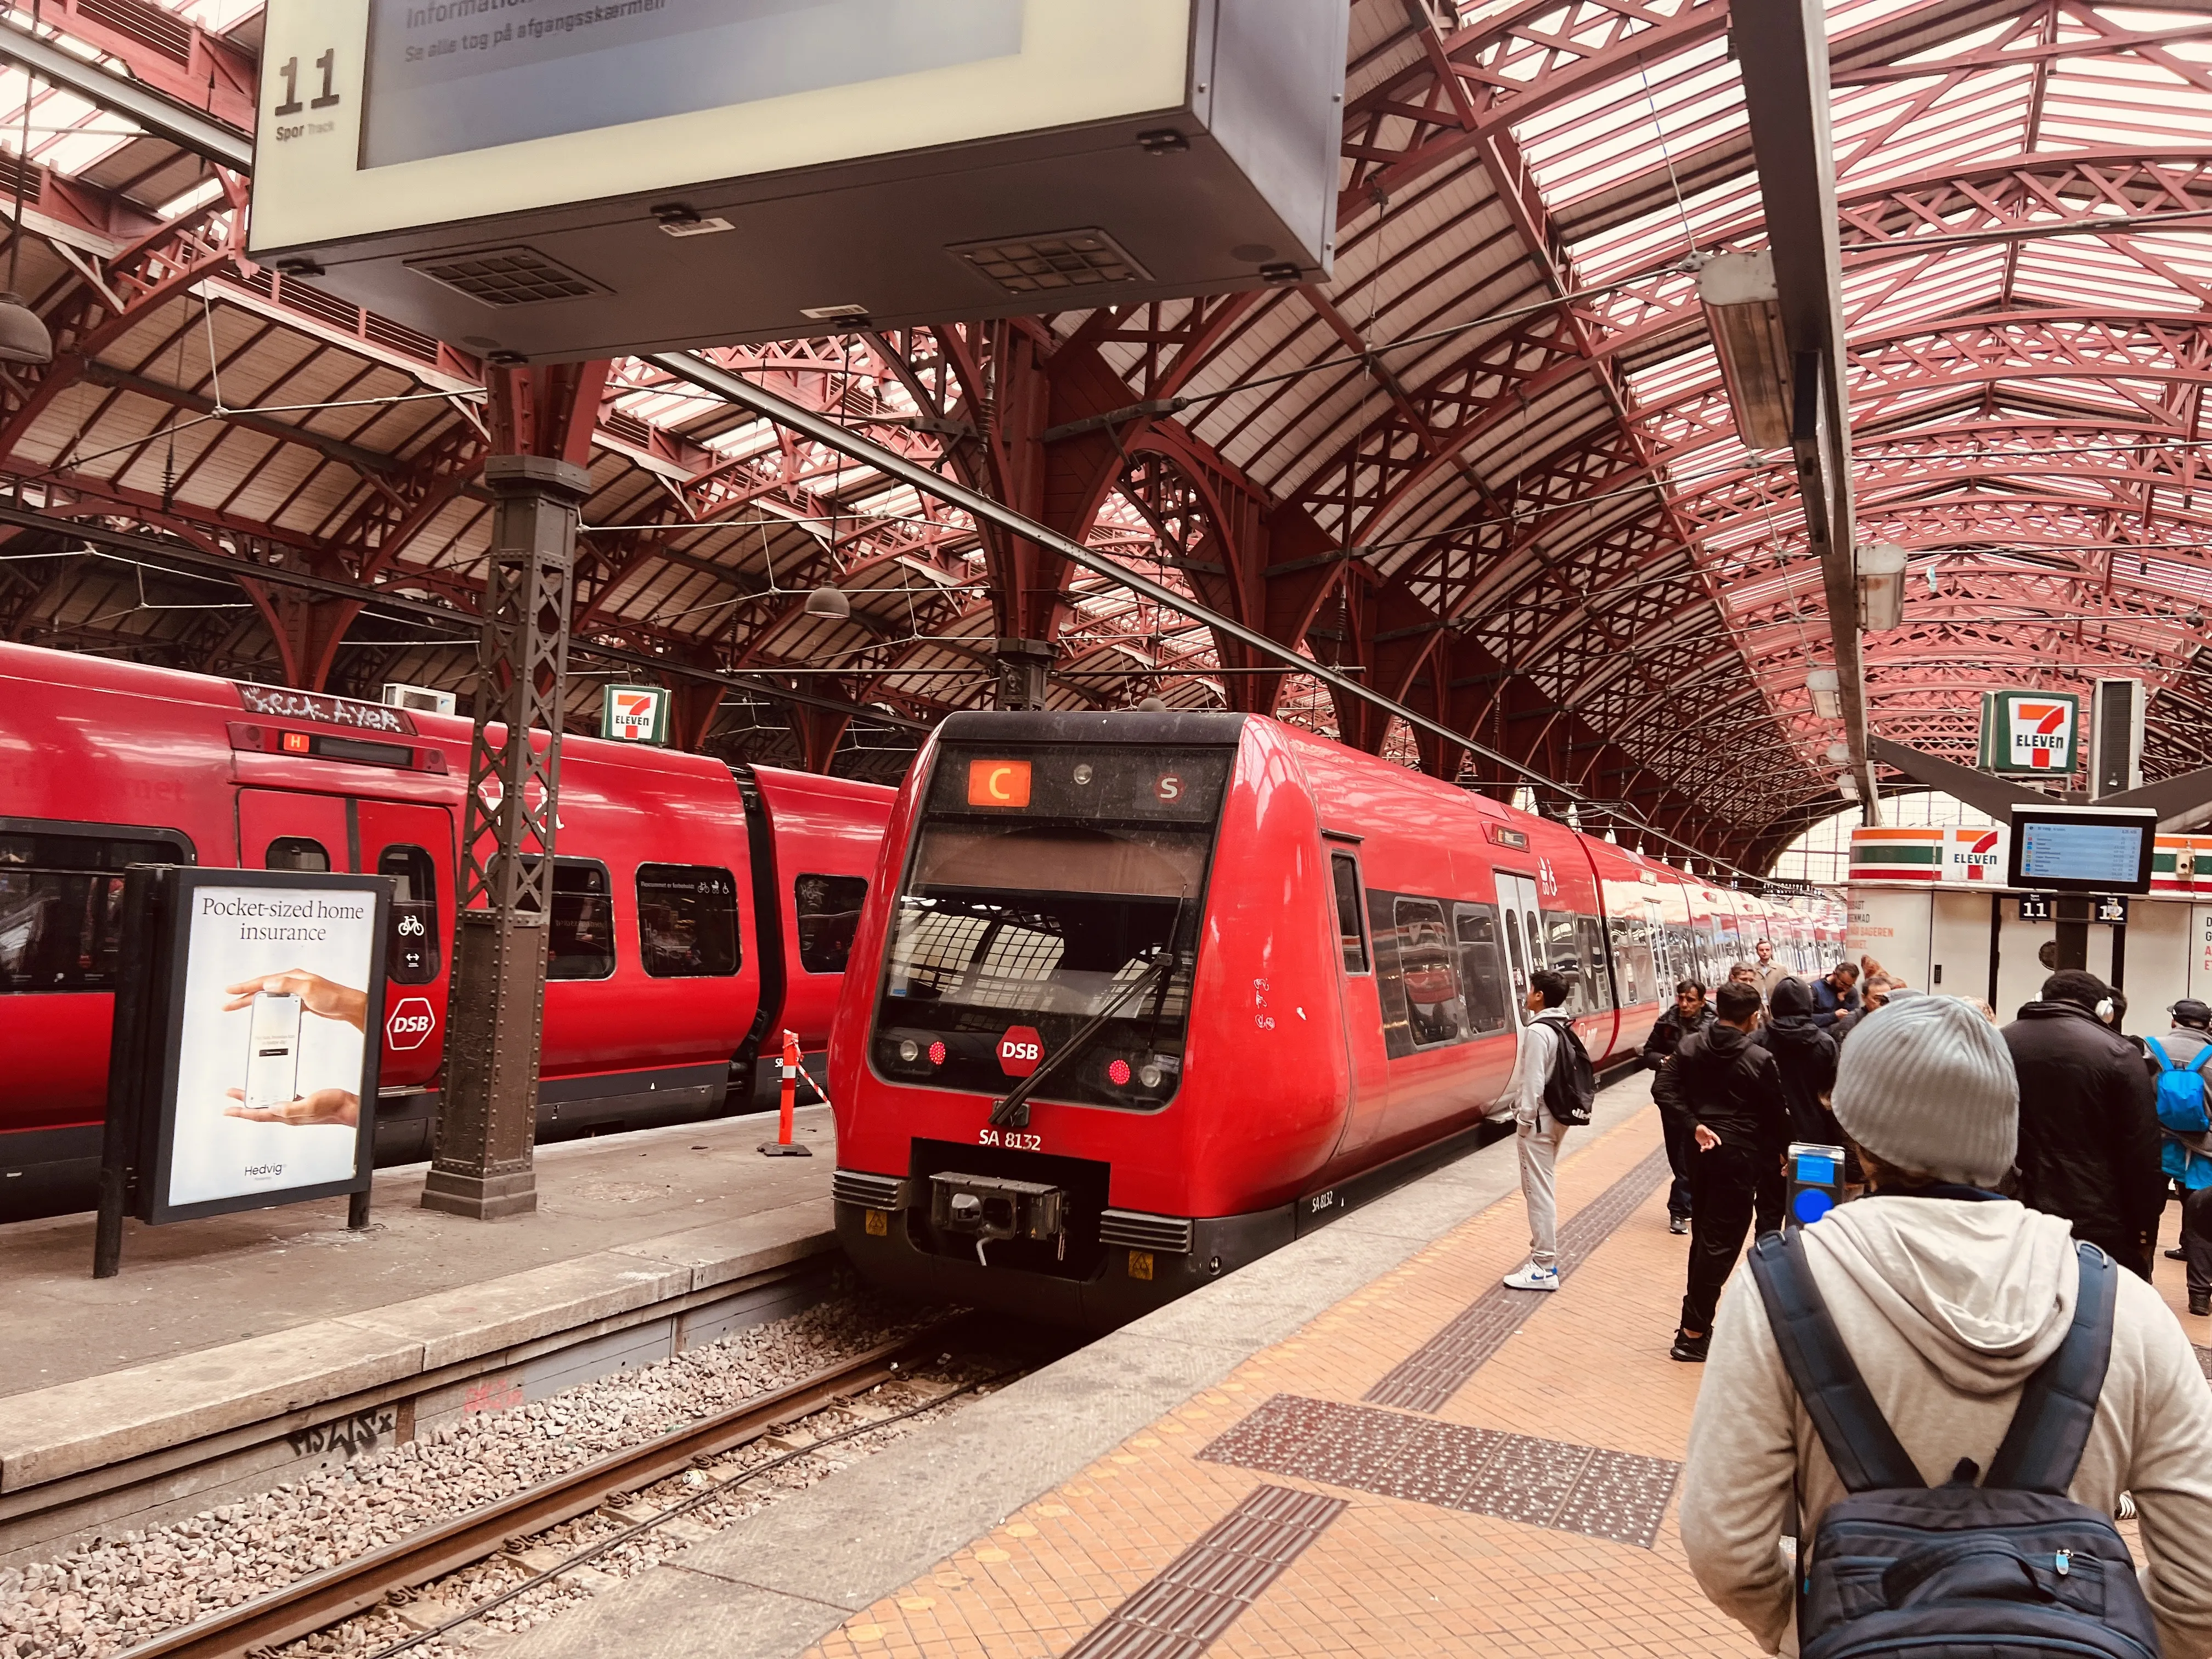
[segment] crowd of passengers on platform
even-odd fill
[[[1867,957],[1808,980],[1782,967],[1765,941],[1717,988],[1686,978],[1644,1046],[1669,1164],[1668,1231],[1689,1239],[1673,1359],[1705,1365],[1682,1487],[1682,1541],[1702,1587],[1772,1650],[1795,1638],[1841,1659],[1899,1651],[1996,1659],[2030,1653],[2212,1655],[2212,1390],[2190,1334],[2151,1285],[2165,1206],[2178,1201],[2190,1317],[2212,1318],[2212,1006],[2183,999],[2159,1035],[2129,1035],[2125,997],[2086,970],[2056,970],[2007,1024],[1985,1003],[1917,990]],[[1530,1033],[1510,1093],[1531,1235],[1528,1261],[1504,1280],[1516,1291],[1555,1291],[1560,1279],[1553,1168],[1577,1122],[1566,983],[1545,972],[1529,991]],[[1843,1148],[1843,1200],[1812,1224],[1783,1231],[1791,1143]],[[2112,1519],[2138,1513],[2148,1564],[2138,1580]]]

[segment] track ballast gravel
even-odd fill
[[[523,1491],[606,1455],[684,1427],[921,1328],[938,1316],[864,1296],[840,1298],[785,1319],[753,1327],[642,1370],[623,1371],[510,1410],[466,1417],[405,1443],[150,1530],[97,1539],[56,1561],[0,1571],[0,1659],[99,1659],[277,1589],[295,1579]],[[510,1628],[549,1613],[515,1602]],[[325,1637],[308,1639],[317,1652],[357,1645]],[[584,1516],[554,1533],[586,1527],[596,1517]]]

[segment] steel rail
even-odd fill
[[[537,1533],[590,1511],[617,1494],[628,1493],[682,1472],[698,1460],[744,1445],[789,1419],[817,1411],[899,1376],[901,1361],[943,1340],[942,1326],[870,1350],[781,1389],[761,1395],[692,1425],[606,1455],[568,1474],[299,1580],[264,1595],[124,1650],[115,1659],[239,1659],[252,1650],[278,1646],[382,1604],[394,1589],[410,1589],[500,1553],[511,1540]]]

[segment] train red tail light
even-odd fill
[[[942,1040],[931,1042],[927,1051],[929,1060],[933,1066],[940,1066],[945,1063],[947,1056],[947,1049]]]
[[[1132,1072],[1127,1060],[1115,1058],[1107,1066],[1106,1072],[1109,1080],[1116,1087],[1125,1087],[1131,1080]]]

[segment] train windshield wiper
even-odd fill
[[[1164,954],[1118,990],[1103,1008],[1074,1033],[1069,1041],[1015,1087],[1006,1097],[994,1103],[988,1122],[997,1127],[1026,1127],[1030,1121],[1029,1097],[1064,1063],[1083,1049],[1119,1010],[1156,983],[1164,984],[1164,977],[1178,965],[1179,955],[1171,943]]]

